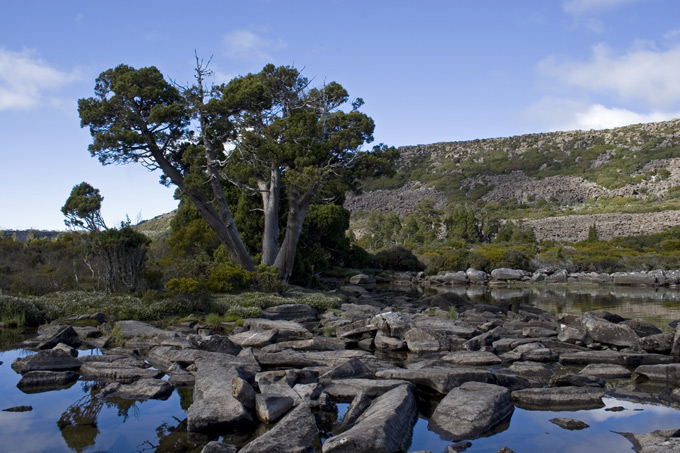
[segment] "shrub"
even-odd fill
[[[229,264],[217,264],[212,270],[206,283],[206,288],[211,292],[219,293],[228,292],[235,290],[241,290],[247,288],[252,279],[252,274],[241,267]]]
[[[191,294],[197,292],[199,287],[199,283],[196,279],[192,278],[173,278],[167,282],[166,286],[168,290],[175,293],[184,294]]]
[[[376,262],[379,268],[388,270],[403,271],[422,271],[425,267],[411,251],[401,246],[395,246],[379,252],[375,256]]]
[[[261,291],[282,294],[288,289],[288,284],[280,279],[278,268],[274,266],[268,266],[264,264],[259,264],[254,276],[257,283],[257,286]]]

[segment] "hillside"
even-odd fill
[[[413,212],[420,198],[432,198],[438,207],[463,203],[471,203],[504,210],[504,217],[524,220],[534,228],[539,239],[580,240],[587,231],[581,226],[602,222],[607,237],[659,231],[680,223],[680,202],[680,118],[672,121],[634,125],[615,129],[532,134],[510,137],[401,147],[396,175],[390,179],[366,181],[366,192],[358,196],[349,195],[345,205],[354,215],[375,210],[396,212],[402,214]],[[662,221],[656,221],[650,212],[666,212]]]

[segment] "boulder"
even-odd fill
[[[570,386],[585,387],[583,386],[592,387],[597,387],[601,388],[605,387],[606,383],[604,379],[598,377],[585,375],[586,374],[576,374],[568,373],[562,375],[556,376],[551,379],[550,384],[553,387],[565,387]]]
[[[227,444],[217,441],[211,441],[206,444],[203,448],[200,453],[235,453],[239,450],[236,446]]]
[[[634,348],[639,346],[639,338],[633,329],[626,325],[620,323],[616,324],[597,317],[590,313],[583,314],[581,322],[584,329],[589,336],[595,341],[604,344],[622,347],[629,347]]]
[[[552,376],[553,373],[551,368],[546,365],[542,363],[530,361],[518,361],[513,363],[509,368],[508,366],[508,371],[524,376],[539,377],[545,377]]]
[[[363,393],[357,394],[349,405],[340,425],[338,430],[345,431],[353,426],[358,418],[371,404],[372,400],[367,394]]]
[[[671,348],[671,356],[674,362],[680,362],[680,323],[678,323],[675,328],[676,328]]]
[[[261,422],[269,424],[273,423],[280,419],[294,404],[294,399],[290,397],[271,394],[257,394],[255,401],[255,410],[258,418]]]
[[[324,389],[332,398],[341,402],[350,402],[358,395],[362,393],[366,394],[369,398],[375,398],[397,387],[403,386],[408,383],[403,380],[395,379],[363,379],[357,378],[355,379],[340,379],[334,380],[324,383]]]
[[[273,330],[255,331],[251,330],[229,335],[229,340],[241,347],[248,347],[261,348],[275,343],[279,335],[277,330]]]
[[[448,272],[443,275],[440,279],[444,284],[457,285],[464,285],[468,283],[467,273],[463,271],[458,271],[456,272]]]
[[[101,362],[93,361],[83,363],[79,370],[83,380],[101,381],[116,382],[124,384],[129,384],[140,379],[158,379],[165,374],[161,371],[132,364],[124,360],[110,362]]]
[[[49,326],[40,330],[38,340],[41,342],[37,345],[37,349],[42,350],[51,349],[60,343],[76,348],[82,344],[82,343],[76,331],[70,326],[64,326],[57,325],[53,326]]]
[[[499,365],[503,362],[499,357],[492,353],[483,351],[455,351],[457,352],[452,352],[442,357],[441,360],[447,363],[462,366],[488,366]]]
[[[491,280],[502,281],[517,281],[530,276],[530,273],[526,271],[517,269],[499,268],[492,270],[491,275]]]
[[[253,331],[277,331],[280,337],[285,339],[298,338],[305,338],[311,335],[308,329],[298,322],[282,320],[273,320],[258,318],[250,318],[244,320],[244,327],[248,328]]]
[[[236,344],[226,336],[222,335],[212,335],[208,336],[192,335],[188,335],[187,339],[190,345],[195,348],[201,350],[212,352],[224,353],[233,355],[237,355],[241,351],[242,347]]]
[[[323,383],[338,379],[357,378],[364,378],[369,379],[374,377],[375,373],[359,358],[354,357],[330,369],[319,377],[319,381]]]
[[[552,387],[550,388],[531,388],[514,391],[512,393],[512,399],[516,406],[528,410],[551,410],[551,411],[591,409],[605,407],[602,398],[604,394],[604,389],[589,387]]]
[[[77,381],[79,374],[75,372],[71,371],[58,372],[54,371],[30,371],[23,375],[16,386],[24,393],[37,393],[62,389],[70,387]]]
[[[144,378],[136,381],[130,384],[113,383],[106,386],[100,394],[103,397],[116,397],[130,399],[141,400],[156,399],[165,400],[173,393],[173,387],[167,382],[160,379],[152,379]]]
[[[598,364],[594,363],[588,365],[581,370],[579,374],[596,377],[604,379],[627,379],[631,377],[631,371],[627,368],[623,366],[614,364]]]
[[[654,354],[649,354],[627,353],[608,350],[592,351],[569,352],[560,354],[559,360],[562,365],[585,365],[593,363],[600,364],[615,364],[625,366],[633,366],[657,364],[672,363],[672,358],[666,355]]]
[[[244,378],[239,369],[233,366],[229,367],[211,360],[199,359],[196,363],[196,378],[193,402],[187,412],[188,430],[194,432],[206,432],[206,433],[239,428],[252,425],[253,421],[252,416],[242,403],[232,395],[232,378]]]
[[[135,337],[152,337],[167,338],[176,336],[175,332],[160,329],[150,324],[144,322],[133,320],[124,320],[116,322],[117,325],[123,338],[128,339]]]
[[[424,329],[429,332],[458,337],[458,338],[469,339],[481,333],[480,331],[467,325],[464,325],[458,321],[440,316],[417,315],[412,318],[415,327]]]
[[[318,430],[315,418],[308,406],[302,404],[297,406],[287,414],[270,430],[244,446],[238,453],[304,453],[308,452],[316,436],[318,436]]]
[[[441,350],[442,346],[437,336],[425,329],[421,328],[414,328],[405,333],[406,345],[411,352],[418,353],[435,352]]]
[[[470,283],[484,283],[489,280],[489,276],[485,271],[477,270],[469,267],[466,271],[466,277]]]
[[[309,305],[301,304],[284,304],[266,308],[267,309],[262,310],[260,317],[265,319],[272,320],[278,320],[291,321],[299,323],[311,323],[319,321],[319,313],[317,309]]]
[[[636,451],[654,453],[674,453],[680,451],[680,429],[671,429],[667,430],[660,430],[649,433],[642,434],[628,433],[619,433],[633,443]]]
[[[352,276],[349,281],[350,284],[355,285],[369,285],[367,286],[375,285],[376,281],[374,277],[369,276],[365,274],[359,274]]]
[[[81,362],[70,354],[62,350],[46,350],[24,357],[17,358],[12,362],[11,366],[14,371],[23,375],[32,371],[78,371],[81,366]]]
[[[658,283],[655,274],[650,274],[646,272],[616,272],[611,274],[614,284],[618,285],[637,286],[654,286]]]
[[[643,365],[636,368],[635,371],[636,376],[635,381],[641,381],[650,380],[650,381],[662,383],[670,387],[676,387],[680,386],[680,363],[674,363],[672,364],[648,365]]]
[[[417,412],[416,401],[410,388],[403,385],[387,392],[374,400],[371,404],[356,421],[353,427],[342,433],[327,439],[324,443],[322,449],[323,453],[340,452],[353,453],[359,451],[388,452],[407,451],[411,442],[413,427],[417,419]]]
[[[378,331],[374,339],[374,344],[375,348],[379,350],[390,351],[394,351],[398,350],[405,349],[407,345],[407,342],[401,339],[386,335],[382,331]]]
[[[643,320],[637,319],[631,319],[620,322],[621,325],[626,325],[632,329],[638,336],[640,338],[646,337],[651,335],[655,335],[662,334],[662,330],[657,327],[649,322]]]
[[[350,349],[352,346],[356,347],[356,342],[342,338],[328,337],[321,337],[317,336],[310,339],[302,340],[296,340],[284,341],[265,346],[260,350],[263,352],[280,352],[287,349],[299,351],[330,351]]]
[[[456,441],[466,439],[476,439],[510,418],[514,410],[510,391],[506,388],[491,384],[475,382],[468,382],[451,390],[439,404],[429,421],[428,428],[437,433],[445,440]]]
[[[668,355],[671,354],[674,337],[674,333],[663,333],[659,334],[651,335],[640,338],[640,347],[646,351],[652,353]]]

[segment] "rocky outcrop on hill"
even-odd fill
[[[447,198],[445,194],[427,186],[417,181],[412,181],[397,189],[389,190],[377,190],[357,195],[351,193],[347,193],[344,207],[351,212],[369,212],[373,211],[394,212],[400,215],[408,214],[414,211],[417,204],[421,199],[428,198],[434,200],[436,209],[443,209],[447,204]]]

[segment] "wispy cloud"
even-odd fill
[[[599,12],[605,10],[614,9],[623,5],[640,1],[642,0],[565,0],[563,3],[563,7],[566,12],[576,15],[581,15]]]
[[[80,79],[79,71],[64,72],[52,67],[46,62],[38,57],[31,51],[16,52],[0,47],[0,110],[29,109],[52,103],[54,92],[66,85]]]
[[[594,94],[613,96],[618,102],[637,102],[651,109],[666,109],[677,106],[680,101],[680,84],[677,79],[680,72],[680,43],[665,50],[658,50],[648,43],[637,43],[630,51],[618,55],[605,44],[599,44],[593,48],[591,57],[586,61],[582,61],[551,57],[539,63],[539,72],[545,77],[564,86],[575,88]]]
[[[269,37],[266,31],[255,31],[244,29],[237,29],[229,32],[225,34],[223,39],[224,51],[225,56],[235,59],[246,60],[272,60],[272,54],[276,51],[285,48],[286,44],[282,39]]]

